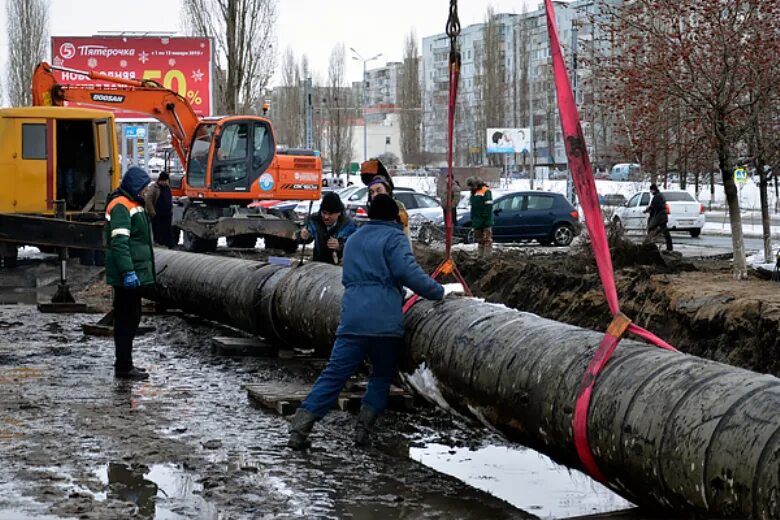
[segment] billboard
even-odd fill
[[[530,148],[530,133],[528,128],[487,128],[487,145],[486,149],[487,153],[495,153],[512,154],[527,153]]]
[[[133,36],[108,36],[70,37],[56,36],[51,38],[52,52],[52,61],[54,65],[73,69],[98,72],[112,76],[127,79],[151,79],[187,98],[197,114],[207,116],[212,115],[212,68],[213,58],[212,43],[210,38]],[[86,77],[73,72],[55,71],[57,77],[63,84],[78,85],[101,85]],[[148,118],[149,116],[117,111],[118,118]]]

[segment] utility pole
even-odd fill
[[[353,60],[362,61],[363,65],[363,84],[362,88],[363,94],[363,101],[362,105],[364,128],[363,132],[364,146],[364,161],[368,161],[367,146],[367,121],[366,117],[367,99],[366,93],[367,87],[367,63],[377,59],[383,54],[379,53],[371,58],[364,59],[360,53],[351,47],[350,50],[356,55],[352,57]]]
[[[305,82],[305,145],[307,149],[314,149],[313,140],[313,120],[312,87],[312,78],[307,78]]]
[[[530,50],[530,43],[533,39],[529,37],[529,55],[528,66],[529,96],[529,126],[530,148],[529,154],[530,156],[530,169],[529,173],[530,185],[530,189],[534,190],[535,172],[535,144],[534,111],[534,102],[533,104],[534,95],[533,60],[533,55]]]
[[[578,38],[578,31],[579,23],[576,19],[572,20],[571,33],[571,79],[575,105],[577,104],[578,82],[577,68]],[[576,207],[576,194],[574,190],[573,179],[571,170],[567,167],[566,191],[566,195],[571,204]]]

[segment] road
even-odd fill
[[[692,238],[686,233],[672,233],[673,244],[682,244],[707,248],[732,250],[732,240],[730,235],[706,234],[706,230],[699,238]],[[744,240],[746,250],[754,252],[761,250],[763,243],[760,238],[748,238],[747,236]]]

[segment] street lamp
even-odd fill
[[[351,47],[350,50],[356,55],[351,57],[353,60],[362,61],[363,65],[363,101],[364,139],[364,161],[367,161],[367,124],[366,115],[367,99],[366,95],[367,73],[367,68],[366,66],[368,62],[378,59],[383,54],[381,53],[365,60],[358,51]]]

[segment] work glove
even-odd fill
[[[137,288],[141,286],[140,280],[134,271],[131,271],[124,274],[123,279],[123,287],[128,288]]]
[[[454,296],[461,296],[465,295],[465,291],[462,284],[458,283],[450,283],[448,284],[443,284],[444,292],[444,298],[448,298]]]

